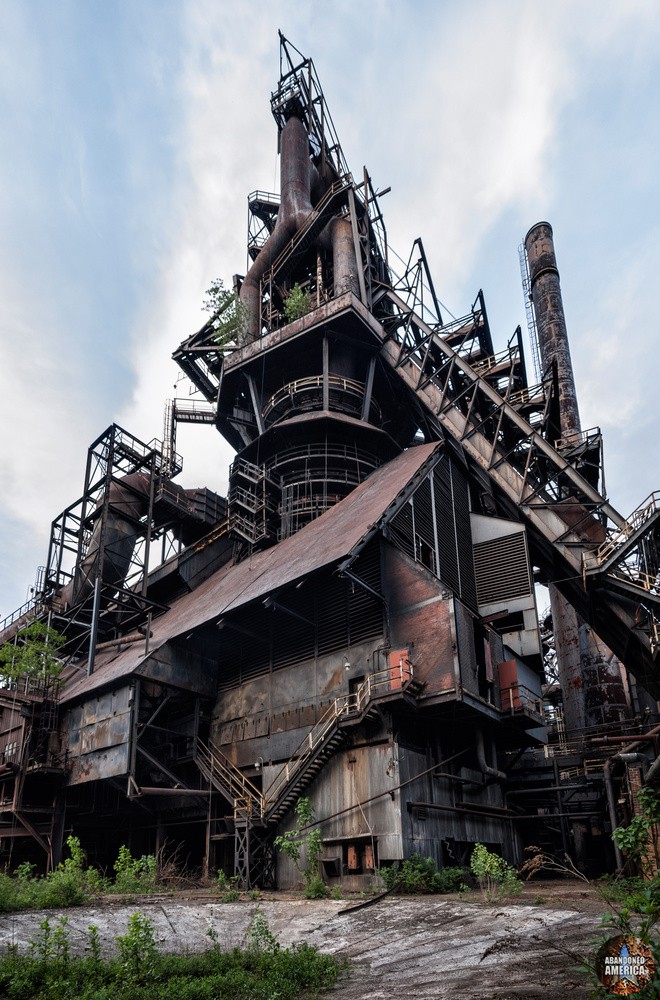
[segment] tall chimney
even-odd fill
[[[578,405],[558,272],[554,248],[552,227],[546,222],[539,222],[528,231],[524,241],[529,266],[531,295],[537,327],[542,368],[545,373],[555,360],[557,364],[559,391],[561,437],[579,433],[581,429]]]
[[[586,726],[618,721],[627,715],[627,701],[619,662],[578,615],[554,585],[550,584],[549,589],[559,676],[562,692],[565,726],[571,737],[576,738]],[[560,428],[562,438],[576,438],[582,431],[553,239],[553,230],[548,222],[539,222],[528,231],[524,241],[530,277],[530,291],[536,323],[541,364],[544,374],[556,363],[558,376]]]

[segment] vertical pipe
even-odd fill
[[[605,761],[603,768],[604,781],[605,785],[609,816],[613,834],[618,826],[616,807],[616,802],[614,793],[611,769],[612,757]],[[623,856],[618,846],[614,842],[614,848],[616,861],[617,871],[622,871],[625,865]]]
[[[90,643],[88,655],[87,674],[89,676],[93,673],[95,656],[95,651],[97,640],[100,599],[101,581],[100,575],[97,575],[94,586],[94,594],[92,614],[92,619],[90,635]]]

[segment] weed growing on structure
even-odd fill
[[[280,951],[280,945],[275,936],[270,929],[267,919],[264,915],[261,910],[257,909],[251,919],[246,932],[246,936],[247,946],[249,950],[274,954]]]
[[[58,657],[60,649],[66,641],[64,636],[44,623],[36,621],[17,632],[15,641],[5,643],[0,650],[0,677],[6,682],[15,682],[25,678],[46,683],[56,681],[62,672],[62,664]]]
[[[612,839],[629,861],[637,865],[644,875],[653,876],[656,866],[651,860],[652,855],[657,857],[658,830],[660,823],[660,797],[654,788],[644,786],[637,793],[638,812],[627,826],[620,826],[612,834]]]
[[[88,930],[88,944],[82,957],[71,955],[66,917],[53,926],[45,919],[27,953],[21,955],[15,945],[0,959],[0,1000],[115,1000],[264,1000],[276,997],[280,1000],[289,1000],[334,986],[342,966],[334,957],[321,955],[307,944],[288,949],[281,947],[261,913],[257,910],[248,929],[246,948],[222,952],[214,935],[212,948],[203,954],[187,955],[162,955],[156,946],[153,922],[138,912],[130,918],[126,934],[117,937],[117,956],[106,960],[101,957],[98,929],[92,925]]]
[[[381,868],[380,874],[387,889],[399,888],[401,892],[409,894],[422,894],[431,893],[444,894],[462,891],[466,888],[465,883],[466,873],[464,869],[457,867],[448,867],[438,870],[434,859],[414,853],[400,864]]]
[[[484,845],[477,843],[474,848],[470,861],[470,870],[477,879],[484,899],[489,902],[511,896],[519,895],[522,891],[523,883],[518,877],[515,869],[496,853],[488,851]]]
[[[211,323],[215,331],[214,340],[219,347],[237,347],[243,342],[247,324],[247,310],[244,304],[232,290],[224,288],[224,280],[218,277],[205,292],[206,298],[203,304],[203,308],[212,315]]]
[[[274,838],[275,847],[291,860],[303,879],[303,893],[306,899],[318,899],[327,897],[328,889],[319,872],[319,866],[322,849],[322,837],[319,829],[307,829],[315,823],[314,812],[309,798],[303,797],[297,801],[295,809],[296,821],[296,828]],[[305,864],[301,864],[304,856]]]
[[[287,324],[307,314],[311,309],[311,296],[309,291],[304,289],[297,283],[292,287],[287,296],[284,303],[284,313]]]

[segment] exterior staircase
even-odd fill
[[[368,676],[354,692],[334,700],[320,719],[304,738],[290,759],[278,772],[262,793],[215,744],[197,740],[193,759],[204,778],[232,804],[235,833],[235,870],[241,884],[247,886],[258,880],[263,885],[272,880],[272,853],[264,847],[277,824],[293,806],[295,802],[345,740],[344,727],[358,723],[378,712],[379,705],[393,699],[413,698],[420,688],[413,679],[412,665],[403,659],[398,663]],[[258,864],[253,863],[253,855],[258,855]]]

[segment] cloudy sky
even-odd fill
[[[0,617],[22,604],[46,555],[50,521],[81,493],[87,445],[114,420],[145,441],[161,434],[163,405],[178,377],[170,354],[205,318],[199,307],[211,279],[245,271],[246,195],[254,189],[277,190],[276,132],[268,102],[278,76],[278,28],[314,61],[348,162],[355,174],[366,164],[377,187],[393,186],[382,204],[391,245],[403,257],[421,234],[440,297],[455,315],[464,314],[482,286],[498,349],[525,320],[516,249],[529,226],[544,218],[553,224],[584,428],[599,424],[605,433],[607,482],[612,503],[627,514],[660,482],[658,463],[658,275],[660,271],[660,3],[650,0],[366,0],[235,2],[224,0],[0,0],[0,302]],[[178,437],[186,465],[181,482],[224,490],[230,451],[210,427],[188,427]]]

